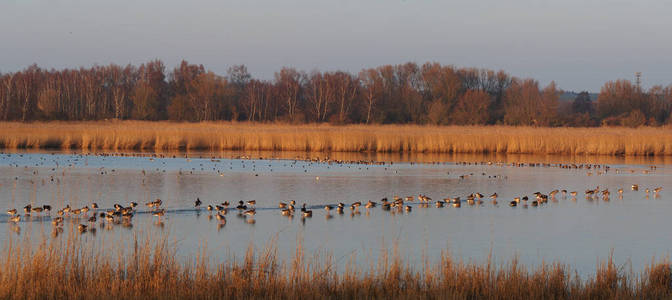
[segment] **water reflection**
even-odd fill
[[[14,223],[9,215],[0,216],[0,223],[6,223],[8,231],[0,231],[0,240],[4,241],[12,236],[45,233],[60,238],[71,233],[51,223],[66,206],[71,210],[63,221],[79,235],[77,225],[89,226],[80,236],[98,240],[114,237],[128,237],[129,232],[166,233],[179,242],[181,252],[192,253],[204,239],[218,249],[225,248],[231,253],[242,254],[250,243],[260,248],[273,236],[281,236],[280,253],[293,253],[296,236],[304,236],[306,249],[330,249],[336,255],[380,247],[381,241],[398,240],[400,249],[410,257],[422,257],[422,250],[416,245],[426,245],[426,256],[435,258],[447,247],[461,258],[485,259],[491,252],[503,260],[518,254],[525,263],[559,260],[593,269],[596,257],[604,257],[613,248],[619,259],[631,259],[636,266],[672,249],[672,241],[661,231],[649,230],[672,225],[666,213],[672,209],[672,204],[662,200],[669,198],[670,170],[656,158],[636,158],[641,164],[627,164],[628,158],[569,158],[529,156],[472,156],[427,156],[429,161],[452,158],[461,163],[415,164],[406,163],[356,164],[294,160],[257,160],[199,159],[193,158],[104,157],[69,155],[0,155],[0,203],[8,209],[32,206]],[[394,161],[392,154],[376,154],[373,160]],[[567,168],[566,164],[592,163],[581,168]],[[131,207],[131,217],[123,218],[121,210]],[[160,206],[131,205],[135,203],[155,203],[161,198]],[[548,197],[546,203],[533,194],[538,191]],[[299,206],[290,210],[288,199],[295,199]],[[347,233],[348,239],[332,238],[338,232]],[[334,159],[356,159],[333,154]],[[611,160],[616,164],[593,166]],[[54,207],[53,215],[44,205]],[[242,206],[228,208],[230,202]],[[358,160],[369,160],[368,153]],[[194,205],[197,198],[204,207]],[[215,259],[223,255],[213,251]],[[393,199],[385,206],[383,199]],[[375,201],[379,206],[366,207]]]

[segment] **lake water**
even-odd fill
[[[458,260],[482,262],[491,255],[497,264],[515,257],[528,266],[557,261],[568,264],[583,274],[594,272],[596,264],[612,253],[617,264],[640,271],[655,258],[668,257],[672,248],[672,227],[671,170],[669,158],[657,158],[453,155],[333,154],[333,158],[351,161],[366,160],[388,161],[382,164],[332,163],[291,159],[320,156],[292,153],[253,153],[251,158],[211,158],[212,154],[194,153],[158,157],[134,156],[84,155],[73,153],[37,153],[0,153],[0,207],[21,209],[28,204],[53,206],[55,210],[68,204],[74,208],[98,203],[101,212],[117,203],[127,205],[132,201],[141,203],[130,227],[118,225],[80,235],[84,242],[131,240],[134,234],[165,236],[176,243],[180,256],[187,257],[204,252],[216,261],[243,256],[249,245],[262,250],[268,242],[275,241],[281,258],[292,258],[299,240],[307,254],[327,250],[341,266],[354,254],[362,262],[375,258],[381,249],[396,246],[406,261],[420,264],[424,255],[433,260],[438,259],[442,251],[449,251]],[[478,193],[486,195],[483,205],[462,203],[462,207],[423,207],[414,200],[411,212],[386,211],[378,207],[367,210],[363,206],[354,214],[347,206],[343,215],[321,209],[327,204],[379,201],[382,197],[427,195],[435,200]],[[5,244],[26,237],[50,236],[52,226],[49,215],[25,217],[15,225],[4,212],[0,219],[0,240]],[[245,218],[230,208],[223,227],[204,206],[228,201],[234,206],[237,201],[256,200],[257,215]],[[579,192],[575,199],[559,194],[540,207],[509,207],[508,203],[515,197],[529,196],[538,191],[546,194],[555,189]],[[314,210],[312,218],[302,218],[298,211],[294,218],[282,216],[277,203],[293,200]],[[167,214],[160,219],[151,215],[144,203],[160,198]],[[557,164],[605,163],[610,168],[566,169]],[[586,198],[585,189],[611,190],[609,200],[598,197]],[[540,162],[551,164],[546,166],[512,166],[516,163]],[[487,195],[498,193],[498,205],[493,205]],[[217,157],[237,157],[240,153],[217,153]],[[194,202],[199,197],[204,207],[194,210]],[[86,217],[65,222],[86,224]],[[639,184],[639,191],[631,190],[631,184]],[[621,198],[617,192],[620,187],[625,191]],[[657,187],[664,188],[657,194],[652,191]]]

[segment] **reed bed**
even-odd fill
[[[102,121],[98,122],[62,122],[30,123],[0,122],[0,149],[53,149],[95,151],[186,151],[193,150],[216,151],[232,150],[241,151],[352,152],[397,153],[487,153],[532,154],[596,155],[659,156],[672,155],[672,128],[667,127],[617,128],[610,127],[594,128],[549,128],[494,126],[428,126],[406,125],[350,125],[346,126],[269,124],[216,122],[190,123],[127,121]]]
[[[0,299],[196,299],[229,298],[306,299],[339,298],[362,299],[380,298],[411,299],[423,298],[444,299],[658,299],[672,297],[670,262],[666,260],[652,263],[640,273],[626,272],[616,266],[611,258],[599,264],[594,275],[582,279],[566,265],[560,263],[546,264],[532,268],[523,267],[515,258],[498,266],[489,260],[483,263],[466,263],[453,259],[446,251],[435,264],[426,259],[418,267],[407,264],[395,248],[383,250],[376,261],[364,266],[354,264],[354,257],[341,262],[324,253],[306,254],[299,241],[294,257],[284,261],[278,257],[276,243],[271,242],[263,249],[256,251],[250,246],[244,258],[215,262],[202,253],[188,259],[176,254],[177,244],[169,242],[166,237],[156,239],[132,237],[127,246],[101,246],[70,233],[67,239],[46,238],[39,244],[28,242],[10,242],[5,245],[0,263]],[[346,264],[345,270],[337,271],[334,264]]]

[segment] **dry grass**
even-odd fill
[[[335,261],[330,255],[307,255],[299,243],[293,258],[286,262],[279,260],[274,242],[257,253],[250,247],[242,261],[233,259],[220,263],[214,262],[205,255],[184,259],[177,256],[175,244],[169,243],[165,237],[152,240],[135,237],[129,245],[108,247],[90,241],[86,243],[74,234],[65,240],[45,238],[41,244],[32,247],[29,241],[6,243],[0,263],[0,299],[113,299],[258,298],[281,299],[297,298],[306,299],[339,298],[363,299],[378,298],[493,299],[658,299],[672,297],[670,262],[653,263],[640,274],[626,273],[616,267],[611,259],[600,264],[592,278],[581,279],[565,265],[557,263],[543,265],[530,269],[520,265],[516,259],[501,265],[496,265],[489,260],[482,264],[456,262],[446,251],[435,265],[427,260],[417,268],[405,263],[396,250],[383,250],[376,262],[364,267],[353,264],[354,258],[347,263]],[[344,271],[336,271],[335,264],[347,264]]]
[[[259,151],[340,152],[414,153],[480,153],[598,155],[672,155],[672,130],[668,128],[542,128],[497,126],[449,127],[405,125],[354,125],[348,126],[261,124],[216,122],[204,123],[143,122],[137,121],[95,122],[0,123],[0,147],[7,149],[79,149],[87,151],[117,151],[140,150],[154,151],[189,150],[221,151],[226,150]]]

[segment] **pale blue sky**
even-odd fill
[[[246,64],[254,77],[269,78],[283,66],[293,66],[306,71],[341,69],[357,73],[361,68],[412,61],[419,63],[432,61],[459,66],[501,69],[520,77],[534,77],[544,85],[554,79],[562,89],[598,91],[605,81],[622,78],[632,79],[636,71],[642,71],[645,86],[672,83],[672,1],[518,0],[431,1],[397,0],[322,1],[316,0],[177,1],[171,0],[0,0],[0,72],[15,71],[33,63],[49,68],[88,66],[95,64],[137,64],[156,58],[162,59],[171,70],[182,59],[201,64],[222,75],[231,64]]]

